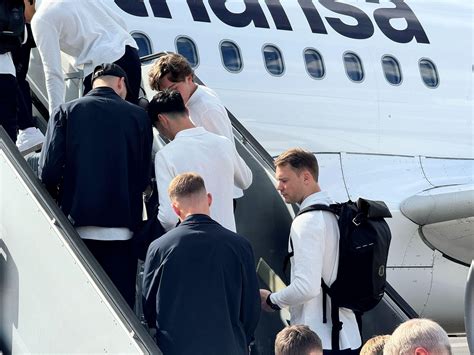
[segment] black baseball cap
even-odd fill
[[[102,76],[113,76],[121,78],[123,77],[125,80],[126,88],[127,86],[127,91],[130,91],[127,75],[125,71],[118,65],[114,63],[103,63],[97,66],[96,66],[93,72],[91,79],[91,85],[93,85],[93,82],[98,78]]]

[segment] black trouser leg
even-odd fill
[[[118,60],[113,63],[118,65],[126,72],[129,86],[130,89],[127,93],[126,100],[132,103],[137,104],[139,95],[141,80],[141,62],[136,49],[126,45],[126,50],[124,55]],[[92,88],[91,80],[92,74],[89,74],[84,80],[84,95],[86,95]]]
[[[35,125],[32,114],[32,101],[29,83],[25,80],[18,79],[18,126],[20,130],[24,130],[30,127],[35,127]]]
[[[0,123],[9,135],[13,142],[16,142],[17,134],[17,84],[15,76],[8,74],[0,74]]]
[[[133,309],[135,302],[135,289],[136,281],[137,259],[133,252],[131,240],[123,241],[106,241],[83,239],[86,245],[115,285],[131,308]]]

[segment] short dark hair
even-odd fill
[[[185,57],[179,54],[171,53],[172,54],[167,54],[159,58],[154,64],[150,70],[148,75],[149,77],[149,83],[150,87],[154,90],[160,90],[159,85],[159,81],[168,74],[170,74],[168,78],[171,82],[179,82],[184,81],[187,76],[194,74],[192,69],[189,63]]]
[[[323,351],[321,340],[318,335],[307,326],[305,325],[295,325],[291,326],[288,326],[278,333],[275,342],[275,355],[306,355],[313,351]]]
[[[307,169],[312,175],[316,182],[318,182],[319,174],[319,168],[317,160],[314,154],[301,148],[293,148],[284,152],[277,157],[274,162],[275,167],[289,165],[299,173],[304,169]]]
[[[187,110],[181,95],[178,91],[174,90],[170,90],[166,89],[157,93],[150,102],[148,106],[148,114],[153,124],[158,120],[158,115],[163,113],[170,114],[183,114],[187,112]]]
[[[202,177],[196,173],[191,172],[189,173],[183,173],[176,176],[170,183],[168,188],[168,192],[170,199],[188,197],[197,193],[206,193],[205,183]]]

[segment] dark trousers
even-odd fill
[[[137,264],[137,259],[133,252],[131,240],[123,241],[106,241],[83,239],[83,241],[115,285],[131,308],[133,309],[135,302],[135,291]]]
[[[0,124],[6,131],[14,143],[16,142],[17,134],[17,83],[15,76],[8,74],[0,74]]]
[[[18,83],[17,99],[18,101],[18,129],[23,130],[30,127],[35,127],[35,125],[32,114],[32,101],[29,83],[25,80],[20,80],[19,78]]]
[[[27,82],[26,78],[29,68],[30,53],[32,48],[36,47],[33,37],[30,24],[26,24],[26,28],[28,33],[27,42],[11,52],[13,61],[16,69],[16,77],[18,85],[18,93],[17,97],[18,103],[18,128],[21,130],[31,127],[35,127],[35,125],[32,114],[32,101],[29,83]]]
[[[118,60],[113,63],[118,65],[126,72],[129,86],[129,91],[128,89],[126,100],[134,104],[138,104],[138,99],[140,90],[141,78],[141,64],[137,49],[127,46],[126,45],[126,50],[124,55]],[[92,88],[91,80],[92,74],[89,74],[84,80],[84,89],[83,94],[86,95]]]

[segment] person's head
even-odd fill
[[[127,76],[125,72],[119,65],[112,63],[104,63],[95,67],[91,79],[91,83],[93,88],[102,87],[109,87],[113,89],[122,99],[126,98],[128,86],[128,81]]]
[[[388,340],[390,337],[390,335],[379,335],[373,337],[366,342],[362,348],[360,352],[360,355],[383,355],[383,352],[385,344]]]
[[[301,203],[307,196],[320,191],[318,180],[319,170],[317,160],[313,154],[300,148],[292,148],[279,155],[274,162],[276,169],[277,188],[287,203]]]
[[[210,193],[207,193],[203,179],[200,175],[190,172],[188,173],[183,173],[176,176],[170,183],[168,188],[168,192],[172,205],[173,209],[181,221],[191,214],[201,214],[210,215],[210,206],[212,202],[212,197]]]
[[[285,328],[278,333],[275,342],[275,355],[322,355],[323,352],[321,338],[306,325],[293,325]]]
[[[176,90],[179,91],[182,96],[185,103],[187,102],[197,87],[193,80],[194,72],[186,58],[178,54],[168,54],[159,58],[154,64],[149,73],[149,84],[152,89],[158,91],[166,89]]]
[[[167,89],[157,93],[150,102],[148,106],[148,114],[153,124],[159,131],[164,136],[171,140],[175,137],[178,132],[184,129],[194,127],[189,117],[188,111],[179,92],[175,90],[167,90]]]
[[[451,355],[451,348],[447,334],[441,326],[432,320],[419,318],[409,320],[398,326],[386,343],[384,349],[384,354],[389,355]]]

